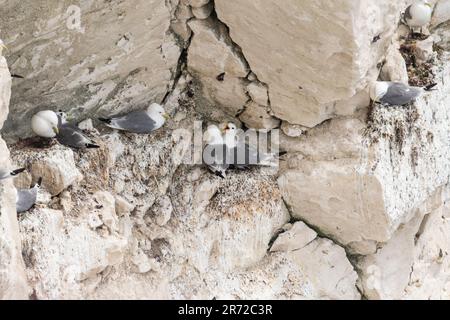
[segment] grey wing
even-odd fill
[[[212,172],[220,177],[225,178],[227,169],[229,168],[229,164],[226,163],[226,145],[222,144],[223,145],[208,145],[204,147],[203,154],[203,162],[208,168]]]
[[[411,102],[421,95],[422,91],[420,88],[415,87],[411,87],[402,83],[390,83],[390,84],[386,93],[380,100],[381,102],[390,104],[391,105],[404,105]]]
[[[410,13],[411,6],[408,6],[408,7],[405,11],[404,17],[406,21],[409,20],[411,20],[412,19],[411,12]]]
[[[92,142],[87,138],[80,129],[72,125],[64,125],[59,128],[59,133],[56,137],[59,143],[63,145],[75,148],[83,148],[88,144]]]
[[[150,133],[157,129],[155,121],[150,118],[146,111],[137,111],[128,114],[122,117],[112,118],[109,126],[116,129],[127,131],[134,133]]]
[[[8,171],[4,170],[0,170],[0,180],[6,179],[6,178],[10,177],[10,175]]]
[[[238,168],[243,169],[249,166],[256,165],[259,163],[258,154],[258,150],[252,146],[243,142],[239,142],[236,147],[228,149],[227,162],[228,163]]]
[[[16,209],[17,213],[21,213],[27,211],[32,208],[35,203],[36,203],[37,195],[37,190],[34,188],[26,190],[18,190],[17,192],[17,196]]]

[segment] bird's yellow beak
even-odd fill
[[[0,44],[0,48],[2,48],[8,50],[9,50],[7,46],[4,44]]]
[[[164,113],[163,115],[164,119],[168,120],[169,118],[170,120],[170,115],[168,113]]]
[[[431,3],[425,3],[425,5],[430,7],[431,9],[432,7]]]
[[[54,133],[58,135],[59,133],[59,131],[58,127],[53,127],[52,130],[53,128]]]

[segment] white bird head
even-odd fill
[[[382,97],[387,93],[388,87],[389,86],[388,82],[380,81],[376,81],[372,83],[370,87],[370,97],[373,101],[378,102],[379,102]]]
[[[151,118],[159,117],[163,117],[165,121],[166,120],[169,119],[169,115],[165,112],[164,108],[159,104],[155,103],[153,103],[148,107],[147,111]]]
[[[56,113],[58,117],[61,121],[61,124],[63,124],[67,123],[67,113],[66,113],[61,110],[60,110],[57,112]]]
[[[203,140],[206,144],[210,145],[215,144],[222,144],[223,142],[222,133],[220,129],[215,125],[209,125],[203,136]]]
[[[2,56],[3,49],[8,49],[2,40],[0,38],[0,56]]]
[[[223,131],[225,132],[223,133],[227,133],[236,134],[237,132],[237,127],[233,122],[232,124],[231,122],[226,124]]]
[[[59,133],[58,124],[58,117],[56,113],[50,110],[44,110],[46,111],[41,111],[35,114],[32,118],[31,123],[32,129],[34,133],[41,137],[49,138],[53,138]]]

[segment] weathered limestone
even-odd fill
[[[280,121],[269,114],[268,107],[262,106],[252,101],[246,104],[244,112],[239,115],[239,119],[246,124],[248,128],[270,130],[276,128],[280,125]]]
[[[151,101],[161,102],[174,80],[181,51],[170,28],[171,12],[163,0],[141,0],[130,2],[106,2],[86,1],[70,6],[65,2],[49,2],[45,0],[26,2],[14,0],[0,7],[2,37],[9,47],[8,59],[13,72],[24,76],[25,80],[16,80],[14,84],[10,117],[5,127],[5,132],[8,137],[17,137],[32,133],[25,124],[37,110],[45,108],[62,109],[67,110],[72,118],[77,119],[94,114],[108,115],[126,110],[139,108]],[[21,23],[17,23],[17,12],[20,12]]]
[[[0,181],[0,299],[27,299],[29,294],[29,290],[24,270],[24,265],[22,257],[22,249],[17,221],[15,204],[16,198],[13,181],[8,179]],[[11,91],[11,79],[6,60],[2,55],[0,50],[0,130],[8,114],[8,110]],[[0,165],[2,169],[12,168],[9,156],[9,150],[0,135]]]
[[[12,158],[16,165],[25,166],[29,169],[29,174],[26,173],[17,178],[16,187],[25,188],[29,187],[32,182],[36,182],[41,176],[43,180],[41,185],[54,196],[59,194],[70,186],[82,180],[83,176],[75,165],[74,154],[72,150],[66,147],[58,145],[46,150],[46,149],[37,150],[29,149],[14,150],[12,153]]]
[[[431,27],[434,28],[447,21],[450,19],[450,0],[438,0],[434,9],[433,15],[431,23]]]
[[[380,76],[380,80],[386,81],[390,81],[401,82],[407,84],[409,80],[406,66],[405,61],[399,50],[398,45],[391,45],[388,50],[386,56],[386,60],[381,70]]]
[[[334,120],[308,132],[308,136],[295,139],[282,136],[281,149],[298,153],[287,162],[286,167],[279,179],[280,188],[292,214],[315,226],[342,244],[351,246],[357,253],[368,254],[375,249],[374,242],[387,242],[400,224],[409,221],[414,211],[438,189],[447,183],[450,176],[450,157],[447,107],[450,102],[448,94],[450,90],[450,84],[443,80],[450,76],[450,66],[444,65],[436,67],[438,90],[426,94],[417,100],[413,108],[375,108],[370,117],[372,122],[367,129],[365,123],[357,119],[344,119]]]
[[[173,31],[185,41],[188,41],[191,36],[192,31],[187,24],[187,21],[193,17],[192,8],[188,5],[180,2],[177,6],[174,14],[176,19],[171,22],[171,27]]]
[[[449,235],[450,226],[448,220],[448,187],[439,191],[417,210],[416,216],[410,221],[399,228],[389,242],[381,246],[374,255],[358,258],[357,267],[361,276],[359,284],[365,296],[370,299],[449,299],[450,277],[449,267],[450,261],[448,256],[450,240]]]
[[[192,10],[193,15],[198,19],[206,19],[210,16],[214,9],[214,6],[212,2],[209,2],[209,3],[201,7],[193,7]]]
[[[285,232],[279,235],[274,243],[270,249],[271,252],[284,251],[291,251],[298,250],[304,247],[312,241],[317,237],[317,233],[308,227],[302,222],[296,222]]]
[[[24,239],[24,255],[26,259],[28,277],[33,282],[36,296],[40,299],[68,299],[81,298],[89,288],[89,281],[97,282],[101,280],[101,274],[107,267],[116,265],[122,262],[127,242],[123,237],[102,236],[83,225],[76,225],[65,220],[62,212],[48,209],[38,209],[21,223],[21,229]]]
[[[194,34],[189,48],[188,57],[188,69],[197,80],[202,88],[199,94],[204,100],[199,102],[198,105],[203,113],[210,114],[220,108],[224,110],[229,116],[235,116],[244,106],[249,99],[246,93],[246,82],[245,78],[249,72],[248,67],[240,52],[233,45],[227,34],[226,26],[210,18],[205,20],[192,20],[188,23]]]
[[[243,2],[238,0],[216,0],[215,5],[218,16],[230,29],[231,37],[241,48],[253,72],[257,75],[259,80],[268,85],[272,109],[277,117],[292,123],[312,127],[336,115],[349,114],[347,108],[354,110],[362,105],[343,103],[344,110],[334,104],[340,101],[347,101],[365,89],[369,81],[373,80],[378,76],[377,65],[383,56],[397,26],[406,1],[394,1],[386,0],[374,2],[369,0],[355,2],[351,0],[299,2],[295,0],[281,1],[272,1],[260,0]],[[382,38],[375,43],[371,42],[378,34]]]

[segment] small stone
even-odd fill
[[[420,63],[426,62],[430,60],[433,57],[434,53],[433,47],[434,43],[434,37],[430,37],[422,41],[417,41],[415,46],[414,48],[414,52],[417,59]]]
[[[201,7],[194,7],[192,8],[192,12],[195,17],[196,18],[202,20],[206,19],[210,16],[214,9],[213,3],[209,3]]]
[[[190,6],[194,8],[198,8],[204,6],[210,2],[210,0],[187,0],[187,2]]]
[[[275,128],[280,125],[280,120],[270,115],[267,110],[267,107],[261,106],[254,102],[249,102],[246,106],[245,110],[239,117],[240,120],[247,125],[248,128],[256,129],[261,130],[270,130]]]
[[[115,200],[113,196],[108,192],[100,191],[96,193],[95,192],[94,197],[96,206],[99,215],[104,224],[108,227],[109,231],[112,232],[118,231],[118,221],[115,209]]]
[[[257,81],[257,77],[256,74],[255,74],[252,72],[250,72],[247,77],[248,80],[252,82],[255,81]]]
[[[173,211],[173,207],[170,199],[168,196],[164,196],[160,198],[157,201],[153,210],[155,215],[156,215],[156,222],[159,226],[163,226],[167,224],[171,217]]]
[[[140,249],[138,249],[138,251],[133,255],[132,260],[133,264],[137,267],[137,272],[140,273],[145,273],[149,272],[152,268],[152,264],[150,260],[146,254]]]
[[[35,155],[36,159],[31,160],[30,171],[33,177],[33,181],[37,181],[41,176],[43,180],[42,183],[43,187],[50,192],[52,196],[58,195],[59,194],[73,184],[82,180],[83,176],[76,167],[74,159],[73,151],[61,146],[59,146]]]
[[[393,45],[389,49],[386,57],[386,61],[381,70],[380,78],[384,81],[391,81],[400,82],[408,84],[408,74],[405,61],[399,50],[397,46]]]
[[[296,222],[289,230],[279,235],[275,241],[270,249],[271,252],[277,252],[281,251],[286,252],[301,249],[311,242],[317,237],[317,233],[302,222]]]
[[[120,217],[130,213],[134,208],[135,207],[122,197],[120,196],[115,196],[115,206],[116,214]]]
[[[267,89],[263,84],[256,82],[251,82],[247,87],[248,93],[252,99],[253,101],[262,106],[268,106],[268,94]]]
[[[309,129],[305,127],[300,125],[290,124],[289,122],[285,121],[283,121],[281,125],[281,129],[287,136],[292,137],[299,137],[305,133],[305,132]]]
[[[90,228],[94,230],[95,230],[103,225],[103,223],[99,216],[96,214],[90,214],[88,217],[87,221]]]
[[[72,199],[70,192],[69,192],[66,190],[61,193],[59,197],[60,203],[60,204],[64,210],[64,212],[70,212],[73,208],[74,205]]]
[[[95,129],[93,125],[92,119],[86,119],[78,124],[79,129],[84,130],[91,131],[95,130]]]

